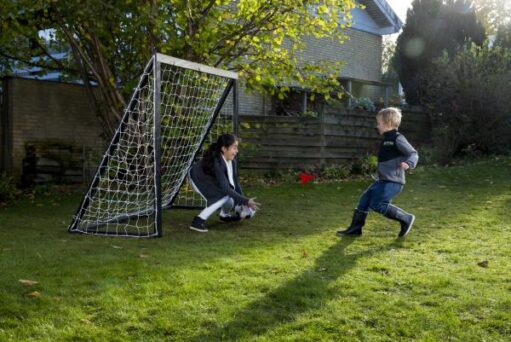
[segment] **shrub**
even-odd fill
[[[391,62],[398,75],[404,90],[407,103],[411,105],[423,104],[419,95],[422,91],[424,86],[422,79],[427,74],[435,59],[441,55],[442,51],[446,51],[450,56],[454,56],[465,44],[467,40],[471,40],[482,46],[485,36],[484,27],[478,22],[473,8],[467,8],[465,1],[430,1],[413,1],[412,6],[408,11],[406,23],[402,32],[397,39],[395,53]]]
[[[373,102],[370,98],[365,97],[361,97],[359,98],[353,98],[353,107],[358,109],[362,109],[368,111],[376,111],[376,108]]]
[[[15,184],[12,178],[8,176],[7,175],[6,173],[2,173],[1,175],[0,173],[0,202],[7,202],[11,201],[15,199],[19,192],[15,185]]]
[[[433,165],[437,163],[438,163],[438,159],[436,150],[431,146],[427,145],[429,146],[422,146],[418,149],[419,159],[419,165],[423,166],[424,165]]]
[[[331,180],[338,180],[347,178],[350,174],[351,170],[351,166],[348,164],[343,164],[341,165],[333,165],[325,167],[322,171],[321,174],[323,178]]]
[[[446,54],[437,60],[432,71],[424,81],[424,91],[421,95],[429,110],[433,126],[433,142],[435,146],[439,162],[447,163],[454,157],[468,154],[497,154],[506,152],[511,146],[511,98],[509,94],[509,84],[511,84],[511,50],[500,48],[479,47],[473,44],[466,49],[461,51],[455,57],[450,57]]]
[[[369,155],[365,157],[358,159],[354,161],[351,167],[351,171],[353,174],[364,175],[368,175],[373,173],[376,172],[377,168],[377,157],[373,155]]]

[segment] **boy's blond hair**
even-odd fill
[[[395,107],[390,107],[382,109],[378,112],[376,116],[381,118],[382,122],[389,126],[397,129],[400,125],[402,117],[402,114],[400,109]]]

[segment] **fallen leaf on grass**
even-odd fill
[[[490,263],[486,260],[483,261],[478,263],[478,266],[485,268],[488,268],[489,264]]]
[[[80,320],[82,323],[87,324],[91,324],[93,323],[89,320],[85,318],[84,318]]]
[[[139,254],[140,258],[147,258],[150,256],[146,254],[140,254],[140,256]]]
[[[122,249],[123,247],[118,246],[114,245],[111,245],[112,248],[117,249]]]
[[[38,297],[40,296],[40,292],[36,291],[34,291],[27,294],[28,297],[32,297],[33,298]]]
[[[19,281],[22,285],[29,286],[37,285],[39,283],[36,281],[25,279],[19,279]]]
[[[305,258],[309,256],[310,255],[306,252],[308,251],[303,251],[302,257]]]

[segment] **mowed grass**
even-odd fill
[[[359,238],[337,238],[334,231],[347,226],[359,195],[370,181],[301,185],[254,186],[246,189],[250,195],[255,195],[264,206],[254,219],[238,224],[222,224],[216,218],[209,221],[210,233],[202,234],[189,231],[188,226],[195,211],[169,211],[164,216],[164,237],[160,239],[133,239],[71,235],[65,230],[82,197],[78,195],[54,195],[21,200],[11,207],[0,209],[0,341],[401,341],[509,341],[511,337],[511,252],[509,214],[511,207],[511,159],[501,158],[446,168],[419,169],[408,177],[408,185],[394,203],[416,214],[416,224],[406,239],[398,239],[398,224],[374,213],[370,214],[363,236]],[[38,281],[32,286],[20,284],[19,279]]]

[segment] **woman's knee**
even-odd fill
[[[226,197],[222,205],[222,210],[225,212],[227,212],[231,210],[234,206],[234,199],[231,197]]]
[[[234,203],[235,203],[233,198],[231,197],[229,197],[224,204],[224,207],[228,207],[230,208],[234,207]]]

